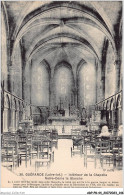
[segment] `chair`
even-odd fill
[[[51,138],[51,130],[42,130],[38,133],[40,133],[40,135],[42,135],[49,139]]]
[[[18,137],[18,150],[19,162],[20,166],[22,161],[24,158],[25,162],[26,168],[27,166],[27,161],[30,160],[30,165],[31,163],[31,145],[29,144],[28,146],[28,142],[26,134],[24,133],[25,134],[20,134]]]
[[[71,132],[72,139],[78,137],[76,136],[81,136],[81,130],[79,129],[72,129]]]
[[[48,159],[39,159],[35,161],[35,171],[36,171],[41,167],[45,165],[48,167],[49,165],[50,167],[50,162],[51,162],[50,158],[46,158]]]
[[[32,138],[31,151],[31,155],[32,159],[34,156],[38,158],[39,158],[39,153],[42,147],[42,151],[46,150],[44,149],[49,149],[49,154],[51,150],[52,152],[52,144],[51,139],[50,141],[47,137],[46,139],[46,136],[39,134],[41,135],[34,135]]]
[[[52,139],[51,143],[52,145],[52,147],[58,148],[58,139],[56,140],[57,139]]]
[[[51,159],[49,160],[54,161],[53,154],[54,156],[54,151],[51,151],[49,148],[49,146],[45,145],[45,148],[43,145],[39,145],[39,148],[38,159]]]
[[[35,170],[37,171],[39,167],[45,166],[43,165],[49,166],[52,161],[54,161],[54,152],[52,152],[50,147],[49,146],[50,142],[47,140],[42,140],[41,144],[39,144],[38,149],[38,158],[35,162]]]
[[[1,156],[2,166],[8,167],[12,167],[11,168],[13,171],[15,167],[19,166],[18,158],[17,143],[16,141],[6,140],[4,143],[4,145],[2,145],[1,154],[2,154]]]
[[[89,135],[85,135],[84,138],[84,166],[87,167],[88,162],[94,162],[94,166],[96,169],[96,162],[95,147],[95,139],[96,137],[90,133],[87,134]]]
[[[78,154],[81,156],[82,156],[82,152],[83,154],[82,150],[83,151],[82,145],[76,146],[76,148],[75,148],[74,144],[72,148],[71,146],[71,157]]]
[[[115,166],[120,169],[122,169],[123,163],[123,154],[122,143],[122,139],[118,137],[117,137],[115,141],[113,141],[113,149],[112,147],[115,162]]]
[[[52,129],[51,135],[51,139],[54,140],[58,140],[58,131],[56,129]]]
[[[41,145],[42,141],[42,139],[43,137],[39,135],[35,135],[32,137],[31,144],[31,160],[34,156],[38,158],[39,150],[39,146]]]
[[[91,154],[92,153],[93,145],[94,142],[92,138],[94,138],[90,135],[92,134],[88,134],[88,135],[83,136],[83,141],[84,149],[84,153],[88,152],[86,153],[88,153],[89,150]]]
[[[81,133],[81,129],[72,129],[71,131],[71,135],[73,143],[73,146],[71,148],[71,157],[78,154],[82,156],[83,151],[82,138]]]
[[[101,139],[100,142],[98,139],[95,144],[95,150],[96,148],[95,153],[97,156],[99,153],[101,166],[103,168],[105,160],[106,160],[106,165],[108,161],[109,166],[111,164],[113,164],[114,167],[114,157],[112,149],[112,144],[110,140],[111,139],[105,140]]]
[[[6,132],[2,134],[1,139],[1,144],[5,144],[3,143],[7,140],[17,141],[17,137],[18,137],[17,133],[11,132]]]

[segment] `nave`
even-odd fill
[[[22,169],[25,173],[30,171],[37,172],[41,171],[52,172],[85,172],[92,171],[109,172],[120,175],[123,168],[123,123],[122,119],[123,113],[123,76],[122,71],[123,67],[122,62],[122,1],[99,1],[95,2],[91,1],[52,1],[48,2],[42,1],[35,2],[21,1],[3,1],[1,4],[1,24],[2,28],[1,35],[1,132],[1,164],[3,172],[11,171],[11,174],[17,174],[22,172]]]

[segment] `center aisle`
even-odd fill
[[[82,159],[80,155],[78,155],[71,157],[71,153],[72,141],[71,139],[59,139],[58,142],[58,149],[55,149],[54,154],[54,163],[51,164],[50,171],[56,172],[57,171],[68,172],[73,171],[71,172],[82,171],[84,166],[83,158],[82,156]]]

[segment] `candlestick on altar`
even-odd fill
[[[60,99],[60,111],[62,108],[62,103],[63,105],[61,98]]]
[[[70,115],[70,102],[69,104],[69,117]]]

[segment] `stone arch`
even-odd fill
[[[121,126],[122,124],[122,109],[121,100],[121,96],[120,93],[117,97],[116,104],[116,110],[115,108],[116,112],[115,114],[117,115],[115,116],[116,118],[115,117],[116,122],[118,128],[120,124]]]
[[[17,110],[17,102],[15,98],[13,98],[12,103],[12,109]]]
[[[55,72],[55,71],[59,69],[60,67],[64,66],[70,69],[71,71],[72,69],[71,63],[70,65],[66,60],[65,62],[64,60],[56,64],[55,68],[54,66],[54,74]]]
[[[115,104],[114,99],[113,97],[110,101],[110,110],[114,110]]]
[[[120,93],[117,97],[116,104],[116,108],[122,107],[121,106],[121,96]]]
[[[9,95],[8,94],[5,96],[4,107],[10,109],[11,107]]]
[[[106,102],[104,100],[102,107],[103,110],[106,110],[106,104],[105,106]]]
[[[43,65],[45,66],[49,74],[49,79],[51,76],[51,69],[49,63],[48,64],[47,60],[43,59],[45,60],[42,60]],[[40,63],[41,63],[41,62],[40,61]]]
[[[106,103],[106,110],[110,110],[110,100],[107,100]]]
[[[83,59],[78,63],[76,71],[76,75],[78,75],[80,70],[83,65],[85,65],[86,61]]]

